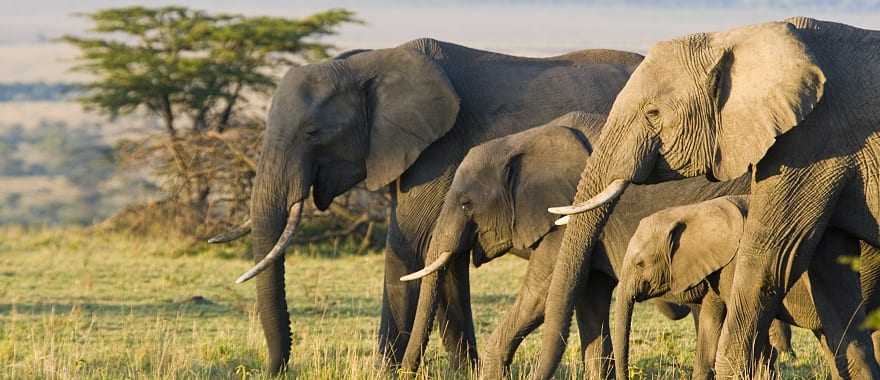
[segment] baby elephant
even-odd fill
[[[627,378],[630,327],[634,303],[656,298],[683,304],[699,304],[701,309],[693,377],[703,379],[712,378],[717,346],[735,271],[735,256],[748,208],[747,196],[727,196],[691,205],[669,208],[642,219],[628,246],[620,275],[614,313],[613,345],[618,380]],[[868,378],[878,373],[869,334],[850,322],[864,318],[861,302],[858,274],[838,261],[841,256],[859,256],[859,241],[830,227],[818,247],[810,268],[821,266],[823,270],[810,271],[799,278],[790,289],[776,318],[794,325],[812,330],[820,340],[837,378]],[[845,352],[837,352],[837,347],[851,347]],[[846,345],[851,341],[857,344]]]

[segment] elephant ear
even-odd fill
[[[826,78],[811,52],[799,36],[793,25],[785,22],[773,22],[739,29],[714,35],[711,49],[716,59],[715,65],[710,72],[710,90],[716,94],[720,111],[720,119],[717,124],[715,156],[712,169],[712,173],[716,179],[724,181],[735,179],[746,173],[752,165],[757,165],[774,143],[776,138],[800,124],[818,104],[823,95]]]
[[[671,292],[678,294],[702,282],[706,277],[730,263],[736,253],[746,215],[742,200],[737,197],[723,197],[696,204],[682,207],[687,208],[685,217],[675,221],[669,230],[672,244],[671,261]]]
[[[410,47],[400,47],[357,54],[349,57],[352,67],[360,74],[366,96],[366,104],[370,130],[369,139],[370,146],[366,160],[366,184],[369,190],[376,190],[400,177],[427,147],[447,133],[453,126],[457,118],[459,109],[459,99],[449,79],[439,65],[423,52]]]
[[[558,118],[543,126],[522,132],[521,144],[514,145],[510,150],[517,153],[510,158],[508,173],[508,188],[511,194],[513,207],[513,246],[522,249],[531,247],[554,227],[554,222],[559,216],[547,213],[547,208],[560,204],[570,204],[574,197],[581,172],[589,156],[590,146],[584,131],[597,131],[604,122],[604,116],[573,112]]]

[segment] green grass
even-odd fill
[[[254,285],[233,285],[233,280],[250,265],[239,257],[244,244],[221,247],[209,246],[171,237],[161,241],[116,233],[111,234],[77,230],[40,230],[0,229],[0,377],[20,379],[217,378],[268,378],[261,368],[265,355],[262,333],[254,312]],[[315,248],[289,253],[287,290],[293,317],[294,348],[290,378],[317,379],[387,379],[395,376],[384,371],[375,350],[382,289],[383,258],[379,254],[331,257],[307,252],[324,252]],[[635,365],[632,372],[648,379],[688,377],[694,338],[690,318],[675,323],[654,315],[644,306],[636,309],[632,357]],[[511,304],[526,262],[515,258],[503,258],[471,273],[479,338],[485,339],[505,309]],[[795,332],[797,359],[787,358],[782,362],[785,379],[824,377],[825,371],[813,337],[804,331]],[[448,371],[445,356],[434,337],[422,376],[434,378],[471,378],[471,374]],[[538,351],[537,339],[530,337],[518,353],[513,377],[526,378]],[[570,347],[557,379],[581,376],[575,347]]]

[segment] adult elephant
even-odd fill
[[[715,365],[721,377],[747,376],[754,367],[752,353],[763,352],[767,328],[786,291],[810,263],[816,244],[829,223],[875,247],[880,243],[877,218],[880,213],[880,144],[876,134],[880,125],[880,61],[875,53],[880,45],[880,33],[806,18],[796,18],[781,22],[771,22],[718,33],[699,33],[655,45],[617,98],[593,155],[583,171],[574,206],[551,210],[572,215],[552,277],[537,378],[549,378],[560,358],[578,284],[584,284],[591,252],[619,193],[630,183],[650,183],[704,175],[720,180],[736,178],[751,170],[751,207],[738,248],[733,291]],[[862,280],[868,308],[876,305],[877,273],[876,255],[863,255]]]
[[[385,253],[385,276],[379,348],[392,364],[400,361],[417,303],[418,286],[399,282],[398,278],[419,268],[437,216],[456,167],[469,148],[490,139],[514,133],[546,122],[571,109],[607,114],[615,97],[642,58],[639,54],[607,50],[586,50],[549,58],[523,58],[482,51],[430,39],[418,39],[394,48],[356,52],[332,61],[293,68],[281,79],[272,101],[251,199],[252,250],[257,266],[241,277],[240,281],[256,276],[258,311],[269,349],[270,368],[277,372],[287,363],[291,343],[289,314],[285,297],[283,252],[295,234],[303,203],[311,191],[316,208],[326,209],[335,197],[362,181],[373,191],[387,186],[391,196],[390,222]],[[446,329],[445,345],[459,364],[477,362],[468,288],[449,286],[439,316],[454,328]],[[467,265],[456,265],[457,270],[467,271]]]

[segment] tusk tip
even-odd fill
[[[570,218],[569,214],[558,219],[554,222],[555,225],[560,226],[566,225],[568,224],[570,220]]]
[[[237,284],[241,284],[248,281],[254,277],[255,277],[255,274],[249,273],[245,273],[236,279],[235,283]]]
[[[565,211],[565,206],[561,207],[552,207],[547,209],[548,212],[554,214],[559,214],[557,215],[565,214],[564,209]]]

